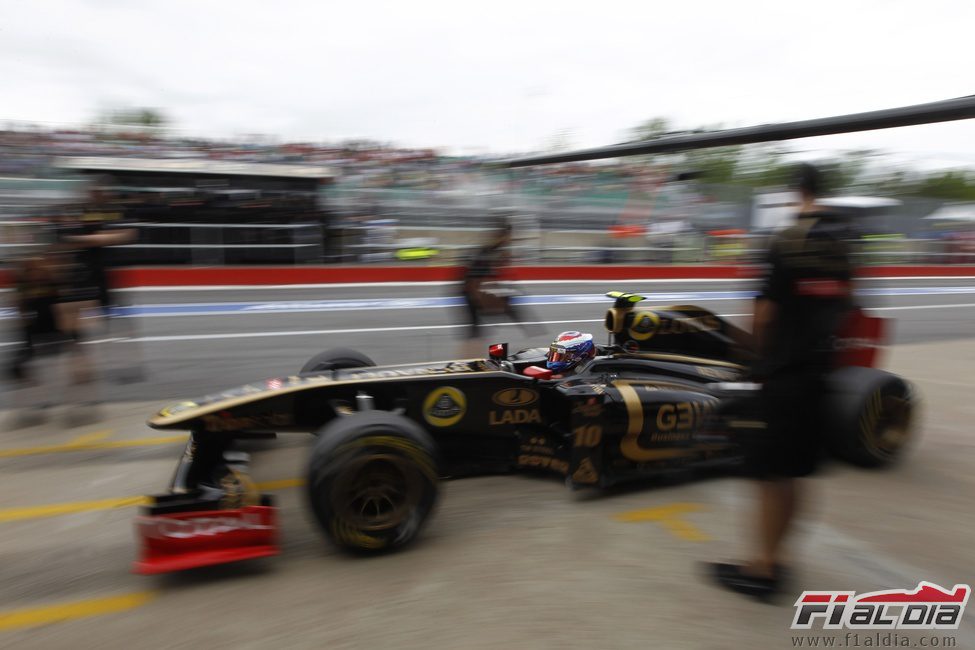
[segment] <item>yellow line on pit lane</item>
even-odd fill
[[[156,592],[146,591],[108,597],[91,599],[39,607],[18,609],[0,613],[0,631],[26,628],[126,611],[146,604],[156,597]]]
[[[0,522],[8,522],[51,517],[86,512],[114,509],[148,504],[151,500],[147,497],[139,496],[78,502],[73,502],[16,508],[11,508],[0,510]]]
[[[90,439],[86,436],[71,442],[55,445],[48,445],[0,450],[0,458],[20,457],[34,455],[126,448],[172,444],[186,441],[188,437],[187,433],[178,435],[154,437],[129,440],[116,440],[108,441],[96,439]]]
[[[0,509],[0,523],[38,519],[85,512],[91,512],[146,505],[150,505],[151,497],[141,496],[126,497],[87,501],[14,508]],[[297,487],[305,484],[303,479],[285,479],[256,484],[257,489],[270,491]]]
[[[624,522],[638,522],[649,521],[659,524],[676,537],[689,541],[703,542],[711,539],[706,534],[690,522],[684,519],[684,515],[705,509],[703,505],[694,503],[674,503],[667,505],[653,508],[637,510],[621,513],[614,516],[616,520]]]

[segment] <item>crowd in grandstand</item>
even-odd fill
[[[482,169],[486,158],[443,155],[433,149],[400,148],[367,141],[354,141],[337,144],[285,143],[262,142],[259,137],[250,142],[212,140],[167,136],[141,130],[132,131],[28,128],[0,130],[0,176],[27,177],[51,177],[53,159],[60,156],[97,156],[159,158],[182,158],[328,166],[338,174],[341,182],[358,187],[440,190],[450,189],[464,173]],[[624,191],[633,172],[632,164],[606,164],[595,167],[589,165],[544,167],[519,172],[516,179],[521,187],[541,192],[581,190],[612,194]]]

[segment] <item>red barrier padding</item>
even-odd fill
[[[876,367],[879,361],[879,352],[888,337],[888,319],[866,315],[861,309],[856,309],[851,314],[844,326],[839,332],[834,341],[834,347],[836,354],[836,365],[841,366],[853,366]]]
[[[229,267],[125,268],[112,271],[112,279],[116,287],[219,285],[259,286],[264,285],[317,284],[403,281],[408,282],[421,282],[459,280],[461,271],[456,267],[414,267],[410,266],[392,267],[345,267],[341,266],[311,267],[290,266],[284,267],[269,266],[265,267]]]
[[[460,281],[463,269],[455,266],[404,266],[342,266],[194,267],[136,267],[111,270],[113,286],[120,288],[180,286],[245,286],[379,282],[409,282]],[[729,279],[745,279],[755,277],[759,272],[758,267],[743,265],[689,265],[683,266],[612,265],[570,266],[519,266],[506,269],[504,279],[530,281],[549,280]],[[859,269],[859,277],[952,277],[975,276],[975,265],[958,266],[870,266]],[[9,272],[0,271],[0,287],[9,287],[13,281]]]
[[[279,553],[276,541],[276,508],[269,506],[249,506],[239,509],[179,513],[136,517],[136,534],[140,542],[140,559],[133,564],[134,573],[146,575],[163,573],[275,555]]]
[[[113,280],[116,287],[219,285],[259,286],[266,285],[355,283],[368,282],[406,282],[459,281],[464,273],[462,267],[434,266],[415,267],[409,266],[382,267],[378,266],[340,267],[224,267],[202,268],[130,268],[113,271]],[[753,268],[739,266],[518,266],[506,269],[502,277],[511,280],[540,280],[672,278],[746,278],[754,273]]]

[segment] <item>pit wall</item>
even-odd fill
[[[458,281],[463,269],[454,266],[390,265],[386,266],[189,267],[127,268],[112,271],[114,285],[120,288],[166,286],[188,286],[225,285],[232,286],[367,283],[397,282],[404,283]],[[759,272],[759,267],[739,265],[667,265],[661,266],[631,265],[579,266],[516,266],[506,270],[505,279],[519,281],[626,280],[650,279],[697,280],[729,280],[755,278]],[[869,266],[860,268],[860,276],[878,278],[936,277],[975,277],[975,265],[902,266]]]

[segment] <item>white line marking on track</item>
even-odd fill
[[[868,311],[887,311],[910,310],[937,309],[964,308],[968,308],[975,307],[975,303],[963,303],[961,304],[929,305],[900,306],[886,307],[868,307]]]

